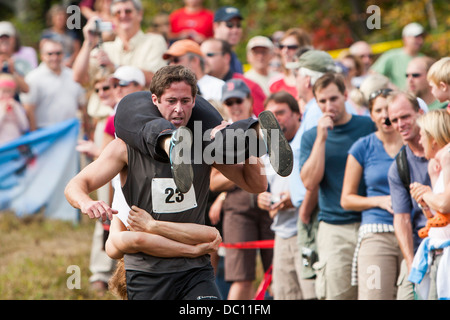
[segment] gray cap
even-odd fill
[[[230,98],[240,98],[244,99],[250,95],[250,90],[246,83],[243,80],[239,79],[230,79],[223,85],[222,90],[222,102],[223,102]]]
[[[285,66],[289,69],[297,69],[303,67],[311,70],[325,73],[328,72],[333,72],[336,70],[334,61],[330,54],[324,51],[318,50],[308,50],[300,56],[296,62],[289,63]]]

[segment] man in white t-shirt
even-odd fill
[[[34,130],[77,117],[78,110],[81,109],[85,110],[86,101],[85,92],[81,85],[73,80],[72,70],[63,65],[63,47],[61,43],[57,41],[49,39],[43,39],[40,45],[40,54],[42,61],[40,65],[35,69],[28,73],[25,79],[30,89],[28,93],[20,95],[30,121],[30,129]]]
[[[278,74],[270,70],[269,65],[272,58],[274,54],[274,46],[272,42],[269,38],[262,36],[255,36],[248,41],[247,48],[247,59],[251,67],[250,70],[244,73],[244,76],[254,81],[262,88],[266,95],[270,95],[270,89],[271,79]]]

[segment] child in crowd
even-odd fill
[[[4,144],[20,137],[29,129],[29,123],[23,106],[17,101],[14,98],[17,86],[13,76],[9,74],[3,73],[0,76],[0,145]]]
[[[450,114],[450,57],[444,57],[439,60],[432,65],[429,70],[427,75],[427,79],[429,83],[432,88],[432,94],[441,102],[448,102],[447,110]]]
[[[442,189],[445,183],[442,176],[442,164],[443,153],[448,152],[447,146],[450,142],[450,114],[444,110],[434,110],[419,118],[418,123],[421,128],[421,144],[424,145],[425,155],[429,160],[428,170],[431,181],[433,187],[425,186],[418,186],[414,183],[411,187],[411,193],[418,203],[422,205],[424,212],[428,218],[426,226],[419,231],[419,236],[422,238],[428,237],[430,228],[442,228],[450,225],[450,213],[436,211],[434,215],[422,198],[425,192],[439,189]],[[440,193],[444,190],[442,190],[434,193]]]
[[[448,101],[447,110],[450,114],[450,57],[444,57],[432,65],[429,70],[427,75],[427,79],[432,89],[432,94],[441,102]],[[427,225],[419,231],[419,235],[422,239],[428,236],[428,232],[431,227],[446,227],[450,222],[450,215],[438,212],[433,216],[425,210],[428,218]],[[430,159],[429,170],[430,177],[434,183],[441,169],[438,159]]]

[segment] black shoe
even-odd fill
[[[181,150],[190,150],[192,145],[192,134],[190,130],[186,127],[181,127],[173,132],[170,142],[170,146],[169,157],[171,166],[172,174],[174,180],[179,192],[183,193],[187,193],[190,189],[192,185],[193,179],[193,171],[190,157],[187,163],[184,158],[181,154]]]
[[[259,114],[258,119],[265,143],[270,162],[275,171],[281,176],[286,177],[292,172],[293,164],[293,155],[292,150],[279,125],[275,117],[272,112],[266,110]]]

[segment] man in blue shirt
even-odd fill
[[[388,175],[389,183],[394,214],[394,229],[401,249],[404,257],[398,282],[399,286],[397,294],[397,300],[414,300],[413,285],[407,279],[415,253],[422,241],[418,236],[418,230],[426,225],[426,218],[419,207],[417,203],[410,195],[409,191],[404,186],[400,177],[396,161],[394,161],[391,166]],[[404,141],[411,182],[418,182],[425,185],[431,185],[430,179],[428,173],[428,162],[424,155],[424,151],[423,146],[419,143],[420,135],[420,129],[416,121],[423,112],[420,108],[415,97],[404,93],[392,94],[388,99],[388,108],[389,118],[394,128],[401,134]]]
[[[300,127],[292,142],[292,147],[294,158],[293,174],[290,176],[289,183],[292,204],[299,209],[299,216],[303,224],[310,224],[313,211],[317,204],[317,192],[310,192],[306,190],[300,177],[300,152],[301,140],[304,133],[315,126],[322,115],[322,112],[316,101],[312,88],[316,81],[328,71],[334,70],[334,62],[331,56],[327,52],[316,50],[309,50],[300,56],[298,62],[294,63],[288,67],[297,69],[296,84],[299,96],[305,103],[302,112],[302,119]]]
[[[323,113],[316,127],[304,132],[301,144],[300,164],[301,170],[301,178],[306,189],[310,191],[319,190],[319,225],[317,239],[319,261],[314,265],[317,273],[316,286],[316,292],[319,299],[341,300],[357,299],[357,288],[351,286],[351,270],[353,255],[357,241],[361,217],[359,212],[348,211],[343,209],[340,204],[340,200],[348,150],[357,139],[374,132],[375,128],[371,119],[367,117],[354,115],[347,112],[345,104],[347,97],[345,85],[341,76],[333,73],[327,73],[316,81],[313,91],[318,104]]]
[[[299,215],[302,223],[308,225],[311,221],[311,215],[317,204],[317,192],[310,192],[306,190],[300,177],[300,154],[301,140],[304,133],[317,125],[318,121],[322,115],[322,111],[318,105],[313,92],[313,87],[316,81],[327,72],[331,72],[335,70],[335,64],[333,59],[327,52],[319,50],[309,50],[301,55],[298,61],[288,65],[289,68],[296,69],[296,85],[299,97],[305,104],[301,111],[302,115],[302,119],[300,127],[292,142],[292,149],[294,157],[294,161],[293,174],[290,176],[289,183],[292,204],[299,209]],[[346,108],[349,113],[355,113],[351,106],[346,101]]]
[[[243,31],[241,23],[243,18],[238,8],[233,7],[225,6],[219,8],[215,13],[213,26],[214,34],[214,38],[224,40],[228,42],[233,48],[237,46],[242,39]],[[243,67],[241,62],[238,58],[235,52],[233,50],[231,57],[230,68],[233,73],[238,73],[243,74]]]

